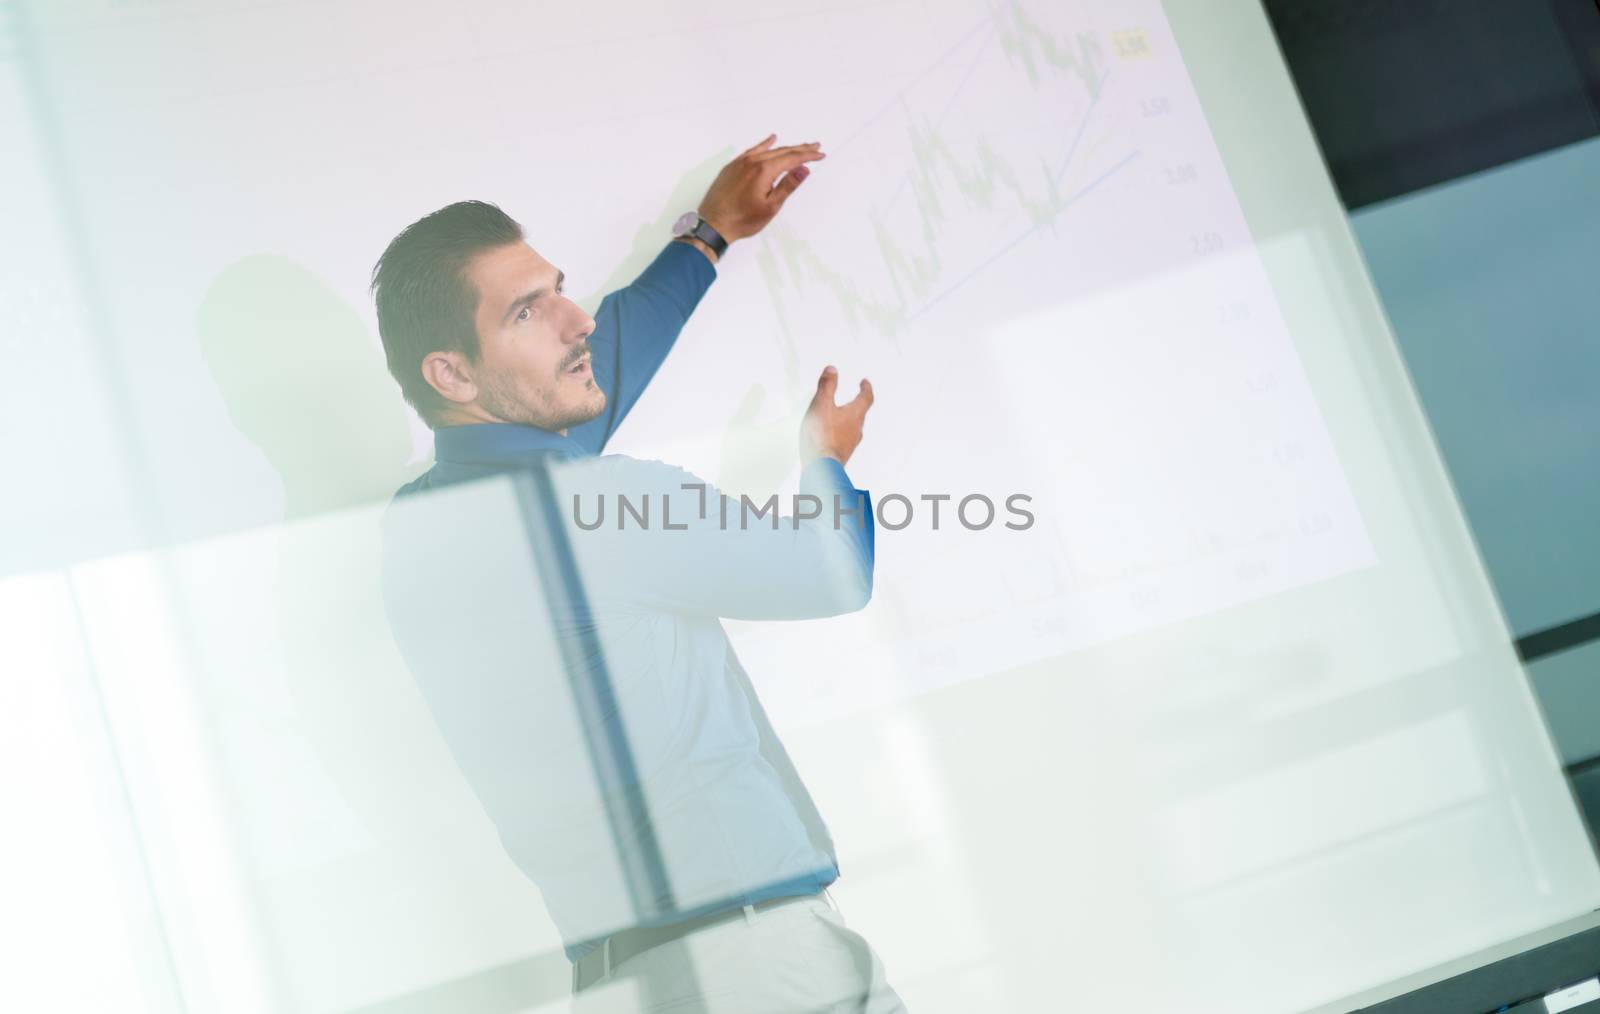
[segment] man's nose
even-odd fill
[[[576,309],[576,326],[569,341],[573,343],[587,339],[594,332],[596,325],[594,319],[581,309]]]

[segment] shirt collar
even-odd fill
[[[531,464],[553,452],[563,456],[582,456],[587,452],[575,441],[559,433],[527,425],[510,423],[482,423],[438,428],[435,432],[435,459],[442,462],[503,467]]]

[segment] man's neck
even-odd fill
[[[515,425],[529,425],[532,429],[531,424],[517,422],[501,418],[476,405],[468,405],[459,407],[451,407],[438,411],[431,423],[431,428],[436,429],[459,426],[493,423]],[[568,435],[568,428],[551,431],[564,437]]]

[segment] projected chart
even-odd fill
[[[854,332],[864,327],[894,337],[1039,229],[1054,228],[1065,211],[1139,156],[1134,148],[1092,179],[1065,192],[1062,188],[1109,77],[1104,49],[1096,34],[1082,32],[1058,39],[1016,3],[981,22],[929,67],[924,79],[905,89],[835,149],[847,148],[869,133],[902,137],[905,153],[889,162],[908,161],[900,181],[882,205],[868,208],[872,245],[879,257],[867,279],[841,272],[808,243],[779,231],[762,255],[762,266],[781,316],[787,321],[786,305],[827,293]],[[1024,102],[1038,105],[1043,120],[1029,123],[1019,144],[1007,144],[987,131],[944,130],[953,112],[987,104],[1021,113]],[[1018,82],[973,80],[981,68],[991,74],[1008,69],[1026,80],[1028,95],[996,95],[994,89]],[[1015,236],[972,236],[963,226],[983,228],[1021,220]],[[1141,31],[1120,33],[1119,44],[1127,53],[1148,53],[1148,41]],[[912,106],[913,100],[949,93],[936,114]],[[1057,119],[1057,111],[1082,106],[1073,126]],[[1047,157],[1051,141],[1061,150],[1057,160]],[[1004,58],[1001,67],[990,56],[997,50]],[[952,73],[960,75],[952,87],[946,79]],[[1024,126],[1019,116],[1010,134]]]
[[[991,8],[929,47],[921,70],[861,98],[862,112],[829,151],[826,190],[808,194],[805,216],[785,216],[757,244],[787,397],[803,397],[819,354],[877,382],[881,401],[851,472],[878,497],[900,493],[916,508],[905,530],[881,533],[877,596],[866,614],[828,622],[826,638],[784,627],[739,626],[739,648],[780,715],[819,717],[963,680],[1324,579],[1375,562],[1366,534],[1184,65],[1157,3],[1116,4],[1113,11],[1008,2]],[[955,509],[971,493],[999,505],[1021,493],[1038,520],[1029,531],[966,530]],[[801,682],[785,671],[803,637],[811,675]],[[788,451],[792,428],[769,425],[773,456]]]

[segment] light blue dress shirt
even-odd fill
[[[609,395],[606,413],[564,436],[524,425],[488,424],[438,429],[434,468],[399,492],[385,519],[385,597],[392,629],[443,734],[513,860],[537,884],[574,960],[620,928],[665,924],[774,897],[818,892],[839,876],[831,838],[764,712],[722,628],[722,617],[781,620],[833,616],[865,606],[872,588],[873,530],[870,499],[832,458],[802,468],[801,493],[816,500],[803,511],[758,516],[688,472],[663,463],[599,453],[661,364],[716,272],[698,250],[672,242],[632,285],[605,297],[590,340],[596,381]],[[560,533],[577,580],[555,579],[525,525]],[[642,899],[626,874],[627,856],[642,850],[661,865],[667,889]],[[603,687],[598,732],[577,715],[573,687]],[[627,754],[624,766],[593,762],[596,736]],[[528,475],[541,481],[560,517],[529,504]],[[649,511],[647,523],[619,511],[618,495]],[[643,806],[618,807],[625,795]]]

